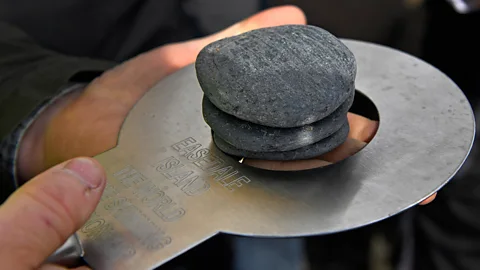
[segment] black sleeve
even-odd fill
[[[0,145],[0,204],[16,187],[15,176],[15,156],[23,133],[39,111],[51,100],[62,93],[69,84],[88,82],[105,70],[113,67],[116,63],[86,58],[73,57],[60,54],[38,46],[34,41],[19,29],[12,25],[0,22],[0,134],[1,138]]]

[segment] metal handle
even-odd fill
[[[59,265],[70,268],[71,267],[77,267],[82,264],[82,260],[84,253],[83,248],[76,234],[75,234],[68,238],[66,242],[49,257],[46,261],[46,263],[54,264]]]

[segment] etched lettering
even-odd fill
[[[163,231],[159,228],[133,204],[127,198],[118,198],[103,207],[115,218],[133,235],[145,246],[149,249],[157,249],[162,248],[170,243],[171,241],[170,237],[166,236]],[[84,227],[83,230],[90,238],[97,238],[108,230],[113,230],[112,226],[108,224],[107,225],[103,219],[99,219],[88,222]],[[167,220],[172,218],[170,212],[167,211]],[[152,187],[157,191],[160,189]]]
[[[171,146],[174,150],[178,152],[184,148],[188,146],[197,142],[196,140],[190,137],[186,139],[174,144]]]
[[[138,208],[133,205],[128,206],[130,207],[125,208],[120,211],[115,212],[112,216],[116,219],[122,224],[122,226],[129,230],[130,234],[133,236],[142,244],[148,249],[160,249],[167,245],[171,243],[171,238],[165,235],[165,233],[159,228],[142,213]]]
[[[251,181],[248,177],[244,176],[242,176],[238,178],[223,186],[232,191],[236,190],[236,188],[242,187],[244,183],[246,184],[250,182]]]
[[[174,184],[179,187],[180,187],[182,191],[184,191],[187,195],[192,196],[199,195],[208,190],[210,186],[210,185],[197,175],[196,175],[192,177],[191,178],[178,181],[177,180]]]
[[[171,203],[171,199],[167,196],[166,195],[162,189],[156,186],[151,182],[149,182],[144,185],[140,186],[137,190],[133,192],[136,197],[139,198],[142,203],[149,207],[158,207],[158,205],[161,205]]]
[[[113,230],[108,233],[102,237],[102,241],[100,242],[102,246],[101,252],[103,253],[103,257],[107,258],[107,260],[114,261],[118,260],[120,258],[125,259],[134,256],[136,252],[135,248],[129,243],[126,240],[122,235],[119,235]]]
[[[224,180],[238,174],[238,171],[233,168],[232,166],[228,166],[226,167],[225,167],[212,171],[210,175],[214,177],[214,180],[218,182],[219,181]]]
[[[172,200],[172,199],[165,194],[164,189],[158,187],[151,182],[146,182],[140,186],[134,191],[134,195],[155,214],[165,221],[170,222],[177,220],[185,214],[185,210],[177,206]],[[176,215],[172,215],[173,212]]]
[[[115,196],[118,195],[118,192],[114,186],[107,182],[106,186],[105,187],[104,191],[101,198],[101,201],[105,201],[110,199]]]
[[[191,153],[196,150],[202,146],[201,144],[194,144],[196,145],[192,145],[180,150],[179,153],[181,156],[185,156]]]
[[[215,170],[223,166],[225,162],[223,160],[212,154],[210,154],[192,163],[196,166],[204,171],[210,171]]]
[[[161,172],[163,176],[164,176],[183,191],[186,195],[190,196],[194,196],[202,194],[210,188],[210,185],[203,179],[197,175],[194,174],[194,171],[190,170],[183,164],[177,159],[173,157],[169,157],[155,164],[157,171]],[[174,167],[170,165],[174,163]]]
[[[125,198],[118,198],[104,205],[104,209],[111,212],[115,211],[120,210],[127,207],[131,205],[131,203]]]
[[[152,210],[155,214],[162,218],[162,220],[166,221],[167,222],[173,222],[179,219],[185,215],[185,211],[183,208],[179,208],[175,207],[175,203],[171,203],[162,205]]]
[[[192,152],[184,156],[186,157],[188,161],[194,161],[201,158],[205,157],[210,153],[209,149],[204,148],[200,149],[198,151]]]
[[[172,179],[176,181],[181,181],[192,175],[195,172],[191,171],[186,171],[178,170],[178,166],[177,169],[173,171],[163,173],[164,176],[168,179]]]
[[[173,168],[175,168],[179,166],[183,166],[183,164],[181,164],[179,160],[172,156],[169,157],[164,159],[158,162],[156,162],[158,163],[152,166],[157,168],[155,169],[160,172],[172,169]]]
[[[93,248],[97,251],[101,253],[96,255],[101,256],[107,260],[115,261],[120,258],[125,259],[134,256],[136,253],[136,251],[132,244],[128,243],[127,240],[123,234],[113,229],[113,227],[109,225],[107,230],[101,235],[97,238],[94,244],[100,246],[99,248]]]
[[[142,243],[148,249],[153,250],[160,249],[170,244],[171,242],[172,241],[170,237],[162,237],[159,235],[151,235],[150,237],[143,240]]]
[[[225,166],[226,162],[221,158],[211,153],[208,148],[203,148],[193,137],[188,138],[176,143],[171,146],[179,155],[187,160],[191,164],[205,172],[209,173],[215,182],[221,185],[229,191],[233,191],[243,186],[243,185],[252,182],[249,178],[241,175],[239,171],[232,166]],[[200,195],[210,188],[210,184],[194,171],[190,170],[178,159],[172,156],[159,162],[155,165],[158,171],[186,194],[190,196]]]
[[[234,166],[228,166],[226,167],[220,168],[211,172],[210,174],[216,182],[220,184],[224,187],[232,191],[236,190],[236,188],[243,186],[243,183],[249,183],[250,179],[245,176],[233,177],[240,173],[232,167]]]
[[[127,166],[127,167],[113,174],[114,177],[127,188],[142,182],[146,180],[146,177],[144,176],[131,166]]]
[[[99,247],[94,247],[95,250],[102,253],[103,257],[108,260],[115,260],[121,257],[129,257],[135,255],[136,251],[131,244],[127,243],[125,238],[119,232],[115,231],[113,226],[102,218],[97,218],[99,217],[95,214],[91,216],[96,217],[90,220],[81,228],[81,232],[82,232],[91,240],[85,244],[90,245],[94,245]]]
[[[109,231],[113,230],[113,226],[105,221],[103,218],[96,218],[98,219],[93,219],[88,221],[82,228],[81,231],[89,238],[93,240],[94,240],[100,237]]]

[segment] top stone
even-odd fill
[[[208,44],[199,54],[195,64],[198,82],[207,98],[219,109],[240,119],[265,126],[286,128],[303,126],[321,120],[337,109],[355,90],[356,63],[354,55],[341,41],[328,32],[315,26],[295,25],[286,25],[255,30]]]

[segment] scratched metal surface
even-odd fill
[[[203,120],[201,113],[202,92],[197,83],[193,65],[189,66],[165,79],[148,92],[130,113],[122,129],[117,147],[96,157],[107,169],[109,183],[101,202],[91,220],[77,233],[84,246],[86,261],[96,269],[153,269],[219,232],[255,236],[287,237],[333,233],[365,225],[387,218],[416,204],[446,184],[463,163],[471,148],[474,135],[474,122],[472,110],[465,97],[453,82],[437,70],[423,62],[405,54],[385,47],[356,41],[343,40],[356,56],[358,63],[357,88],[376,104],[380,117],[380,125],[376,136],[370,144],[359,153],[337,164],[324,168],[295,172],[277,172],[255,169],[239,163],[218,151],[212,144],[210,130]]]

